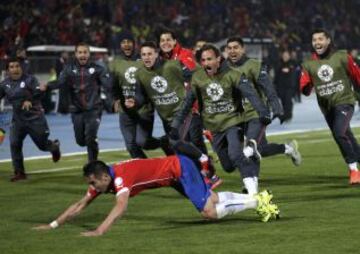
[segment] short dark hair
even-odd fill
[[[214,52],[216,57],[217,57],[221,56],[221,52],[220,51],[215,45],[207,43],[208,44],[205,44],[199,51],[199,55],[201,59],[201,56],[204,51],[211,50]]]
[[[314,29],[311,33],[310,41],[311,40],[312,40],[313,35],[317,33],[323,33],[327,39],[330,39],[330,43],[328,47],[328,50],[335,50],[336,48],[336,46],[333,39],[332,38],[331,33],[330,35],[329,31],[324,28],[318,28]],[[311,50],[314,52],[314,49]]]
[[[145,41],[145,42],[141,44],[140,49],[142,49],[144,47],[148,47],[153,48],[156,52],[158,48],[156,43],[153,41]]]
[[[163,27],[161,28],[160,28],[157,34],[157,38],[160,42],[160,39],[161,35],[166,34],[170,34],[173,39],[177,40],[177,37],[174,31],[168,28],[164,27]]]
[[[232,37],[228,38],[226,45],[227,43],[227,45],[232,42],[238,42],[242,47],[244,46],[244,42],[242,38],[238,36],[234,36],[236,37]]]
[[[84,46],[82,47],[87,47],[89,50],[90,52],[90,48],[89,44],[88,44],[84,42],[80,42],[76,44],[75,47],[75,51],[77,51],[78,47]]]
[[[14,57],[9,57],[11,58],[7,59],[5,67],[7,71],[10,65],[10,63],[14,62],[18,62],[20,65],[21,68],[21,61],[18,57],[12,56]]]
[[[311,39],[313,35],[317,33],[324,33],[324,34],[327,38],[332,39],[330,34],[329,31],[324,28],[315,28],[311,33]]]
[[[90,177],[88,176],[93,175],[97,178],[101,176],[103,174],[109,174],[109,167],[102,161],[96,160],[88,163],[83,167],[83,175],[86,177]]]

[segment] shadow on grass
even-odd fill
[[[186,220],[166,220],[161,223],[162,225],[157,229],[152,228],[147,231],[153,231],[174,230],[183,228],[196,227],[206,227],[216,225],[220,225],[224,227],[229,226],[233,227],[234,226],[244,227],[244,225],[254,225],[265,224],[262,222],[255,216],[239,217],[231,217],[218,220],[192,219]],[[291,221],[300,219],[303,217],[296,217],[286,217],[279,219],[275,221],[272,220],[266,224],[278,223]],[[143,229],[140,231],[144,231]]]
[[[295,176],[287,177],[283,176],[280,178],[268,178],[262,179],[262,183],[271,186],[278,186],[276,185],[284,186],[288,185],[289,186],[294,186],[315,185],[319,185],[326,186],[331,185],[342,186],[346,187],[348,179],[347,176],[331,176],[311,175],[301,175],[301,177],[293,177]]]
[[[346,193],[326,194],[316,194],[316,193],[309,195],[296,196],[292,196],[282,197],[281,199],[281,203],[286,203],[305,202],[314,202],[319,201],[334,200],[334,203],[336,200],[353,199],[358,199],[359,197],[359,193],[357,192],[353,192],[351,193]]]

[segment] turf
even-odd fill
[[[27,161],[26,165],[30,178],[26,181],[11,184],[8,180],[11,174],[10,163],[0,163],[0,253],[111,253],[262,253],[266,254],[299,253],[327,253],[359,253],[360,243],[358,234],[360,226],[359,214],[360,204],[360,187],[348,186],[347,168],[342,159],[336,145],[327,130],[314,132],[270,137],[271,141],[280,142],[294,138],[298,140],[303,157],[303,164],[299,167],[294,167],[289,159],[284,154],[262,160],[261,188],[271,189],[282,213],[282,219],[262,224],[253,211],[247,211],[216,222],[203,221],[190,203],[171,189],[167,188],[147,191],[130,200],[128,210],[124,217],[116,222],[108,233],[103,236],[95,238],[80,237],[80,232],[95,228],[107,215],[114,203],[114,198],[111,194],[100,197],[83,213],[61,228],[47,232],[39,232],[30,229],[35,225],[52,221],[68,205],[82,197],[86,189],[86,185],[81,175],[81,166],[85,161],[85,156],[66,157],[56,164],[51,163],[48,159]],[[218,173],[226,180],[219,190],[241,191],[241,186],[238,173],[225,174],[217,163]],[[101,159],[110,162],[128,158],[125,152],[101,153]],[[62,168],[63,171],[42,173],[38,170]],[[151,156],[160,155],[159,151],[151,154]],[[360,134],[360,130],[355,128],[355,133]]]

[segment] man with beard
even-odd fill
[[[152,137],[154,118],[154,111],[151,103],[139,103],[142,100],[140,91],[135,92],[138,88],[135,76],[136,71],[143,65],[135,49],[135,42],[131,33],[125,31],[120,34],[119,38],[121,55],[114,60],[110,67],[113,78],[114,111],[119,113],[120,128],[125,141],[126,148],[132,158],[145,158],[147,157],[142,148],[147,149],[154,149],[158,148],[162,145],[167,153],[171,154],[171,151],[166,150],[166,139],[161,139],[162,143],[161,144],[160,139],[156,139]]]
[[[349,170],[349,184],[360,184],[360,173],[358,169],[358,164],[360,157],[360,151],[359,146],[351,130],[350,123],[354,110],[355,96],[353,90],[352,84],[360,86],[360,72],[359,68],[351,56],[344,50],[335,50],[330,34],[325,29],[317,29],[312,32],[312,41],[313,53],[310,59],[304,62],[300,81],[300,89],[304,95],[309,95],[314,87],[317,96],[318,104],[347,165]]]
[[[51,89],[57,89],[62,86],[67,86],[71,97],[69,110],[70,109],[75,135],[76,141],[78,145],[87,147],[88,157],[88,161],[97,160],[99,149],[97,139],[97,134],[101,119],[102,111],[102,104],[100,94],[100,86],[104,86],[104,91],[110,94],[111,88],[110,76],[105,68],[95,63],[90,61],[90,47],[85,43],[80,43],[75,46],[75,60],[67,64],[56,81],[51,82],[47,85],[41,87],[42,90]],[[112,96],[106,96],[109,98]]]
[[[242,96],[248,98],[252,105],[256,108],[262,123],[267,124],[271,123],[270,111],[258,97],[254,89],[249,83],[247,79],[243,73],[231,68],[223,61],[220,51],[214,46],[210,44],[206,44],[200,49],[201,55],[201,64],[203,68],[196,71],[191,78],[192,90],[188,93],[180,111],[178,113],[172,123],[172,132],[176,132],[183,120],[190,110],[193,102],[198,99],[200,112],[205,128],[209,130],[213,133],[213,140],[212,145],[214,150],[217,154],[224,170],[231,173],[236,168],[240,171],[245,187],[251,195],[258,193],[258,185],[259,165],[254,157],[246,158],[243,152],[243,141],[240,124],[244,121],[240,109]],[[257,151],[254,139],[249,141],[255,151]]]
[[[5,95],[13,108],[13,113],[10,131],[10,146],[14,175],[11,179],[12,182],[26,179],[27,177],[24,166],[24,161],[22,149],[24,139],[29,134],[31,138],[40,150],[51,152],[53,161],[56,162],[60,159],[61,154],[59,148],[60,144],[58,140],[52,141],[48,139],[49,135],[49,130],[48,126],[41,103],[41,93],[38,80],[34,76],[23,73],[20,60],[16,58],[12,58],[8,60],[6,67],[8,73],[8,77],[4,81],[0,83],[0,101]]]
[[[253,59],[249,59],[245,54],[245,48],[242,38],[238,37],[232,37],[227,40],[227,49],[228,55],[227,64],[233,68],[237,69],[242,72],[247,76],[257,92],[259,98],[263,100],[268,105],[270,105],[273,112],[273,117],[282,118],[283,110],[272,83],[264,65],[260,61]],[[266,137],[266,125],[260,121],[258,113],[256,111],[246,98],[241,102],[244,110],[243,128],[247,139],[252,139],[256,140],[260,154],[264,157],[271,156],[279,154],[283,154],[287,155],[291,158],[294,165],[299,166],[301,162],[301,155],[298,150],[296,139],[287,144],[268,143]],[[249,146],[244,149],[245,156],[249,157],[253,155],[253,151]]]

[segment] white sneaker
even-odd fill
[[[247,146],[251,147],[253,150],[253,156],[256,160],[260,161],[262,158],[262,157],[259,151],[258,150],[257,144],[256,140],[252,139],[249,139],[247,142]]]
[[[300,165],[302,162],[302,157],[298,149],[298,144],[296,140],[293,140],[286,145],[290,146],[292,148],[292,152],[289,154],[287,155],[291,157],[292,161],[295,166],[300,166]]]

